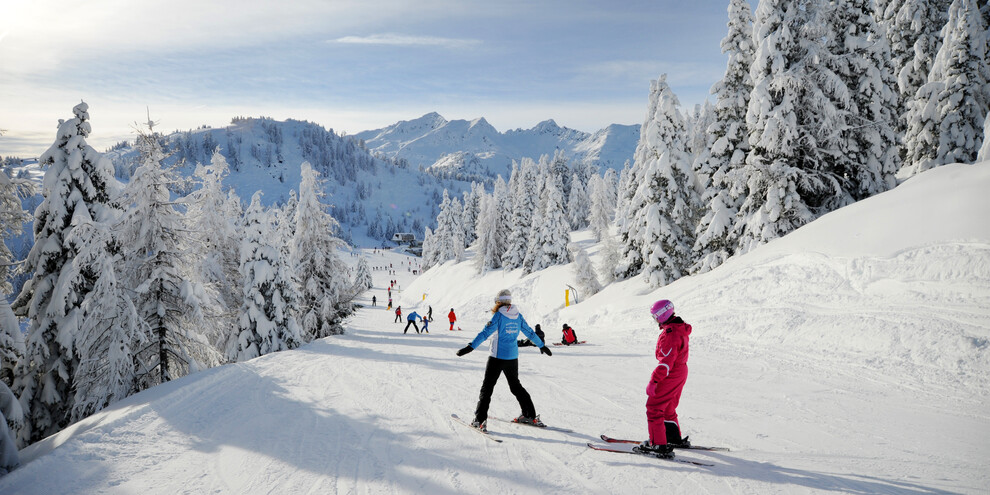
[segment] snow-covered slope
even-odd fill
[[[920,174],[896,189],[835,212],[711,272],[651,292],[640,280],[626,280],[564,309],[564,287],[574,279],[569,265],[524,276],[518,271],[477,274],[470,262],[438,266],[417,278],[411,273],[415,260],[396,253],[364,253],[372,266],[393,265],[397,275],[374,271],[379,307],[358,310],[344,336],[327,338],[298,349],[206,371],[145,391],[22,451],[25,465],[0,480],[0,493],[645,493],[985,493],[990,480],[986,466],[990,456],[990,283],[990,164],[945,166]],[[490,429],[505,442],[496,444],[450,420],[450,414],[472,415],[486,360],[485,351],[454,356],[483,326],[496,291],[509,287],[524,316],[556,340],[562,323],[569,323],[588,345],[554,348],[550,358],[531,348],[520,350],[520,375],[545,422],[574,430],[568,433],[491,422]],[[696,443],[732,447],[729,453],[679,452],[677,456],[715,464],[705,468],[628,455],[591,451],[584,445],[601,435],[645,439],[644,388],[654,365],[656,330],[646,311],[651,301],[672,298],[680,315],[693,325],[689,378],[678,410],[684,431]],[[403,334],[392,313],[381,308],[388,278],[398,279],[397,302],[422,314],[432,304],[435,319],[430,334]],[[518,406],[503,382],[496,387],[491,413],[499,418],[518,415]],[[595,255],[597,248],[587,232],[575,232],[572,239]],[[445,314],[455,307],[462,332],[446,330]]]
[[[542,155],[552,155],[558,150],[563,150],[568,158],[575,161],[587,161],[604,168],[621,169],[627,160],[631,160],[639,137],[639,126],[614,124],[591,134],[559,126],[552,120],[543,121],[530,129],[516,129],[500,133],[484,119],[448,121],[434,112],[409,121],[402,121],[382,129],[359,132],[353,136],[363,141],[368,148],[389,157],[407,160],[412,167],[450,167],[450,162],[444,156],[458,153],[468,155],[483,165],[488,175],[502,174],[507,177],[512,161],[524,158],[538,159]]]

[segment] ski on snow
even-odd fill
[[[568,433],[572,433],[574,430],[569,429],[546,425],[542,426],[524,423],[520,423],[513,420],[509,420],[501,418],[489,416],[489,420],[496,420],[501,422],[514,424],[518,425],[544,429],[548,430]]]
[[[632,447],[626,448],[620,446],[602,445],[597,445],[590,442],[586,445],[592,449],[601,451],[632,454],[660,459],[660,460],[684,463],[699,466],[712,467],[715,465],[686,459],[670,458],[661,457],[654,453],[640,452],[635,451]]]
[[[693,445],[689,447],[674,446],[675,449],[704,450],[702,451],[728,451],[731,449],[724,447],[719,447],[699,446]],[[642,441],[612,438],[603,434],[599,438],[608,443],[617,443],[638,444]]]
[[[468,422],[459,417],[457,414],[451,414],[452,419],[461,424],[478,433],[482,435],[486,438],[493,441],[501,444],[504,441],[495,437],[488,432],[487,431],[483,431],[473,426]]]

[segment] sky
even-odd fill
[[[80,101],[88,102],[93,130],[88,142],[100,150],[133,136],[135,123],[147,121],[147,111],[164,131],[226,126],[235,115],[308,120],[347,134],[378,128],[435,111],[450,120],[484,117],[499,131],[530,127],[549,118],[566,127],[592,132],[611,124],[640,124],[645,115],[650,80],[664,73],[684,107],[702,103],[725,70],[726,59],[718,46],[726,31],[728,0],[589,1],[585,0],[512,1],[436,0],[295,0],[291,2],[248,0],[133,2],[122,0],[60,1],[44,0],[2,0],[0,8],[0,156],[37,156],[53,142],[58,119],[71,118],[71,108]]]

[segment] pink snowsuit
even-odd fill
[[[680,436],[679,425],[676,410],[688,373],[687,363],[689,351],[689,336],[693,328],[678,317],[674,317],[671,321],[660,325],[661,333],[657,341],[656,354],[659,364],[653,372],[646,390],[648,397],[646,405],[650,442],[656,445],[667,445],[666,423],[670,423]]]

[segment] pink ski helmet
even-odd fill
[[[674,313],[674,307],[672,302],[668,300],[659,300],[653,304],[650,313],[658,323],[663,323],[669,319]]]

